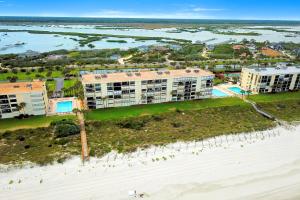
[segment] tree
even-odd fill
[[[245,90],[241,90],[242,97],[243,96],[244,96],[246,92]]]
[[[199,91],[197,92],[196,93],[197,98],[200,98],[202,96],[202,92]]]
[[[252,94],[252,92],[249,88],[247,91],[248,98],[249,96],[250,95]]]
[[[71,111],[76,114],[82,111],[79,110],[81,109],[75,108]]]
[[[18,77],[16,76],[9,77],[11,76],[7,77],[8,80],[13,83],[14,81],[15,83],[18,79]]]

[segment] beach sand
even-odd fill
[[[288,129],[281,127],[271,130],[247,134],[241,134],[234,136],[222,136],[200,142],[182,143],[171,144],[163,148],[154,147],[146,150],[140,150],[132,154],[124,155],[112,153],[100,159],[93,159],[83,165],[78,156],[65,163],[42,167],[26,167],[22,169],[15,169],[0,173],[0,200],[57,200],[61,199],[68,200],[118,200],[137,199],[128,195],[129,191],[134,191],[145,194],[144,199],[166,200],[177,199],[188,200],[211,199],[252,199],[300,199],[300,125]]]

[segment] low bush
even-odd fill
[[[132,129],[136,130],[140,130],[146,125],[147,121],[148,120],[142,119],[127,119],[129,120],[125,120],[118,123],[118,126],[122,128]]]
[[[55,130],[55,134],[56,138],[67,137],[73,135],[79,134],[80,132],[80,127],[75,124],[60,124],[56,126]]]

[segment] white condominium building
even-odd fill
[[[27,82],[5,83],[0,83],[0,118],[12,118],[21,114],[36,115],[46,115],[46,109],[48,105],[47,91],[46,90],[45,82],[39,81],[34,81],[32,82]]]
[[[176,101],[181,101],[207,98],[211,97],[213,84],[214,75],[212,73],[198,69],[187,69],[185,70],[149,71],[112,73],[103,75],[95,74],[90,74],[82,75],[82,80],[85,96],[85,102],[88,108],[91,109],[126,106],[142,104],[149,104]]]
[[[254,93],[262,93],[277,92],[281,92],[295,90],[300,90],[300,67],[296,66],[291,66],[289,67],[263,68],[243,68],[242,70],[240,82],[241,82],[241,86],[244,90],[251,91]]]

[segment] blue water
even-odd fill
[[[241,90],[242,92],[242,89],[238,87],[231,87],[227,89],[229,89],[229,90],[237,94],[242,95]],[[246,91],[245,94],[248,94]]]
[[[56,112],[59,113],[72,112],[73,108],[72,101],[66,101],[62,102],[59,102],[57,103]]]
[[[224,97],[229,96],[229,95],[217,89],[213,89],[212,92],[213,96],[218,97]]]

